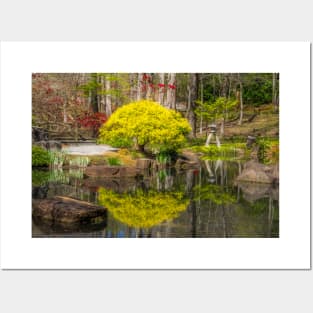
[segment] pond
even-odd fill
[[[174,237],[178,238],[193,237],[217,238],[230,237],[236,238],[279,237],[279,188],[264,184],[241,183],[236,185],[235,179],[241,171],[243,164],[239,161],[206,160],[202,162],[200,167],[187,170],[178,171],[173,168],[168,168],[150,173],[140,178],[86,178],[82,170],[78,169],[45,171],[32,169],[32,193],[33,199],[48,199],[56,196],[66,196],[108,208],[105,222],[86,225],[61,226],[43,222],[33,218],[32,231],[32,237],[70,237],[77,238],[84,237],[123,238],[127,237],[134,238],[142,237],[165,238]]]

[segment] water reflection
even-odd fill
[[[166,168],[149,174],[140,179],[130,178],[84,178],[82,172],[64,171],[58,173],[33,171],[33,198],[48,198],[58,195],[68,196],[74,198],[105,206],[108,210],[106,225],[98,225],[96,229],[83,228],[70,230],[66,230],[47,225],[43,225],[38,221],[33,221],[33,237],[64,236],[81,237],[247,237],[279,237],[279,227],[278,188],[267,185],[235,183],[235,179],[241,170],[242,163],[218,160],[214,161],[207,160],[197,168],[178,172],[173,168]]]
[[[117,193],[101,187],[99,190],[98,199],[98,203],[106,207],[115,219],[131,227],[140,228],[150,228],[163,222],[174,219],[182,212],[186,210],[189,199],[184,198],[182,192],[159,192],[154,190],[144,191],[142,189],[138,189],[134,192],[130,193]]]

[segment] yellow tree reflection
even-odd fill
[[[182,212],[186,210],[189,200],[184,198],[182,192],[159,192],[152,190],[145,192],[140,189],[132,193],[119,193],[100,187],[98,200],[100,205],[102,205],[108,209],[116,219],[132,227],[139,228],[150,228],[163,222],[176,218]]]

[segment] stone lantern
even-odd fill
[[[247,138],[247,142],[246,144],[247,148],[251,148],[254,143],[256,143],[256,137],[252,136],[248,136]]]
[[[208,126],[209,128],[209,133],[216,134],[217,128],[216,124],[212,124]]]
[[[218,137],[216,133],[217,133],[217,125],[215,124],[211,124],[208,126],[209,130],[209,134],[206,141],[205,146],[209,146],[211,140],[214,135],[216,139],[216,144],[219,148],[220,146],[220,142]]]

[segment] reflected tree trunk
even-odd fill
[[[191,200],[190,204],[189,205],[189,209],[191,212],[191,237],[195,238],[196,236],[197,238],[197,210],[195,201]]]
[[[271,237],[272,229],[273,219],[274,213],[273,200],[271,196],[269,196],[269,200],[268,217],[268,237]]]
[[[224,238],[228,237],[227,230],[227,225],[225,217],[225,208],[226,207],[222,206],[222,220],[223,236]]]
[[[169,175],[168,174],[165,178],[164,189],[166,190],[170,190],[173,186],[174,180],[173,176]]]
[[[194,186],[194,174],[193,170],[188,170],[186,173],[186,192],[190,193],[190,191],[191,193]]]
[[[215,176],[212,170],[209,162],[211,161],[208,160],[204,160],[205,165],[207,170],[209,174],[209,177],[215,177]]]

